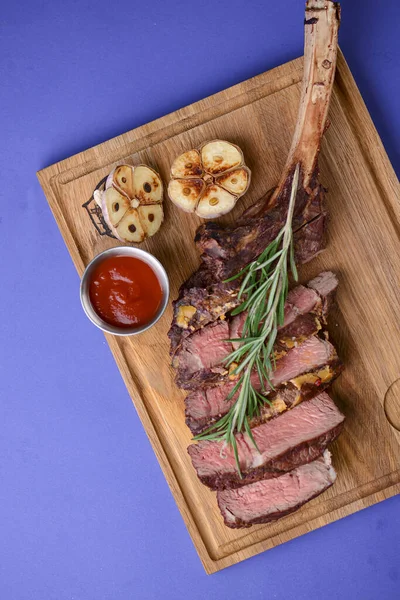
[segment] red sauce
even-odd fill
[[[150,322],[156,314],[162,299],[162,290],[157,277],[149,265],[137,258],[124,256],[114,256],[105,259],[94,268],[89,286],[89,294],[92,305],[97,314],[105,321],[110,324],[121,328],[144,325]]]

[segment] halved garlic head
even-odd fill
[[[104,191],[102,198],[102,210],[107,222],[113,226],[116,226],[130,207],[130,200],[113,187],[111,187]]]
[[[247,191],[250,183],[251,173],[244,163],[243,154],[239,147],[224,140],[214,140],[204,144],[199,150],[193,149],[186,152],[177,157],[171,166],[171,178],[168,188],[168,195],[172,202],[187,212],[194,212],[199,216],[206,219],[219,217],[230,211],[235,205],[239,197]]]
[[[236,196],[233,195],[219,186],[214,184],[214,185],[207,186],[206,190],[200,200],[196,209],[196,214],[203,218],[216,218],[230,212],[236,203]]]
[[[140,219],[139,214],[137,209],[129,208],[116,228],[117,233],[120,238],[124,241],[135,243],[140,243],[145,239],[146,235]]]
[[[242,167],[230,171],[221,175],[216,178],[216,183],[235,195],[242,195],[246,192],[249,185],[250,179],[250,170],[246,167]]]
[[[168,191],[169,196],[173,203],[186,212],[194,212],[200,197],[206,186],[205,182],[201,179],[173,179],[169,182]]]
[[[160,177],[156,171],[145,165],[132,166],[128,165],[119,165],[111,172],[106,181],[105,189],[101,194],[101,205],[103,216],[112,233],[122,241],[130,243],[141,243],[146,237],[153,236],[159,229],[163,221],[163,210],[162,206],[163,194],[163,185]],[[96,192],[96,201],[100,202],[99,193]]]
[[[139,165],[133,169],[133,184],[134,194],[141,204],[150,204],[162,202],[163,190],[161,179],[158,174],[147,166]]]
[[[146,231],[148,237],[152,236],[158,231],[161,226],[164,217],[163,208],[161,204],[157,204],[155,205],[141,205],[138,209],[139,218],[145,231]]]
[[[228,142],[221,140],[214,140],[203,145],[201,149],[201,158],[204,169],[209,173],[215,175],[226,171],[244,163],[243,155],[240,149],[236,146]]]
[[[202,176],[203,171],[201,163],[200,153],[196,150],[191,150],[179,156],[173,163],[171,167],[171,176],[175,178],[197,177]]]

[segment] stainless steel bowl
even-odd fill
[[[160,318],[164,312],[168,302],[169,296],[169,282],[167,274],[161,263],[151,254],[143,250],[132,247],[121,246],[107,250],[99,254],[87,265],[82,278],[80,288],[80,295],[82,306],[87,316],[92,322],[92,323],[105,332],[120,336],[125,336],[136,335],[145,331],[154,325]],[[162,291],[162,298],[160,306],[153,320],[145,325],[137,327],[120,328],[112,325],[104,321],[95,311],[91,303],[89,295],[89,287],[91,275],[95,266],[107,258],[114,256],[130,256],[141,260],[149,265],[158,278]]]

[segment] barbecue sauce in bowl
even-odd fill
[[[163,293],[159,280],[153,270],[146,262],[131,256],[117,256],[107,257],[93,268],[89,284],[89,297],[94,310],[103,321],[118,328],[128,328],[144,326],[152,321],[156,315],[162,301]]]

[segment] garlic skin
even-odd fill
[[[170,180],[168,187],[168,196],[173,203],[184,211],[194,213],[205,219],[217,218],[231,211],[240,197],[245,194],[250,184],[251,175],[250,169],[245,165],[243,153],[239,147],[224,140],[213,140],[203,144],[200,148],[187,151],[177,157],[171,165]]]

